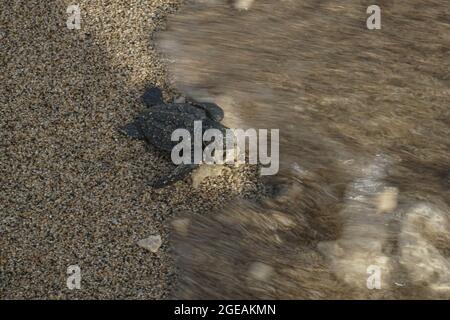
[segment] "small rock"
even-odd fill
[[[137,242],[138,246],[139,246],[150,251],[154,253],[156,253],[162,244],[162,240],[160,235],[153,235],[149,237],[141,240]]]

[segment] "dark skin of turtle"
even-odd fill
[[[194,121],[202,121],[202,134],[209,129],[217,129],[224,133],[227,128],[220,123],[224,116],[223,110],[214,103],[170,103],[166,104],[163,100],[161,91],[157,88],[149,88],[142,97],[143,102],[148,108],[140,113],[133,122],[125,126],[123,130],[126,134],[133,138],[144,140],[157,148],[161,151],[170,154],[174,146],[178,144],[178,141],[171,141],[171,136],[175,129],[187,129],[193,138],[194,130]],[[183,179],[193,171],[199,165],[195,164],[182,164],[177,166],[173,172],[151,184],[154,188],[160,188],[166,186]],[[203,148],[208,144],[203,143]],[[190,150],[195,150],[192,145]]]

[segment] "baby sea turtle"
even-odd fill
[[[154,87],[147,90],[142,97],[142,99],[147,108],[137,116],[135,120],[123,128],[123,131],[132,138],[141,139],[154,146],[160,150],[167,153],[171,153],[173,147],[179,143],[178,141],[171,141],[171,136],[175,129],[185,129],[189,131],[192,137],[194,134],[194,121],[202,121],[202,135],[208,129],[218,129],[226,136],[225,131],[227,128],[220,123],[224,116],[223,110],[217,105],[213,103],[165,103],[160,89]],[[199,165],[196,164],[179,164],[172,173],[152,183],[153,187],[160,188],[175,182],[184,178],[189,174]],[[193,138],[192,140],[191,150],[194,150],[193,145]],[[203,143],[203,148],[208,144]]]

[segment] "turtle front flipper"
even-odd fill
[[[152,183],[151,184],[152,187],[157,188],[161,188],[169,185],[178,181],[182,180],[190,174],[198,165],[196,164],[182,164],[178,166],[177,166],[173,172],[167,176],[163,177]]]
[[[194,105],[204,110],[208,116],[209,117],[213,120],[218,122],[222,121],[224,117],[224,113],[223,109],[216,104],[211,102],[195,102]]]
[[[137,139],[144,139],[145,137],[138,125],[137,121],[136,121],[128,124],[121,128],[121,131],[131,137]]]

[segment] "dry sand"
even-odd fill
[[[132,119],[142,108],[139,98],[147,85],[154,83],[163,88],[167,99],[174,98],[166,84],[166,73],[152,42],[152,34],[164,26],[164,18],[178,7],[179,0],[77,1],[82,12],[81,30],[69,30],[66,26],[68,1],[4,1],[0,3],[0,277],[0,298],[60,299],[65,298],[167,298],[176,283],[176,269],[172,258],[169,231],[170,221],[179,213],[203,214],[222,205],[233,196],[255,196],[258,186],[253,168],[236,169],[231,175],[212,178],[195,190],[187,180],[165,189],[154,190],[146,184],[154,177],[170,170],[170,162],[153,149],[122,135],[117,129]],[[69,290],[66,286],[68,265],[78,265],[81,269],[81,290]],[[156,254],[141,248],[137,242],[154,234],[161,234],[162,245]]]

